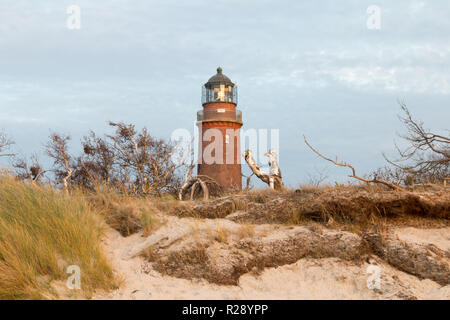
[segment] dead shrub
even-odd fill
[[[171,252],[166,256],[161,255],[153,250],[146,253],[145,256],[149,261],[153,261],[153,268],[160,273],[186,279],[199,278],[199,275],[204,275],[207,277],[209,273],[209,257],[207,253],[207,247],[203,244],[198,243],[192,248],[185,248],[179,251],[175,251]]]
[[[122,236],[126,237],[135,233],[139,232],[142,228],[142,222],[138,215],[139,214],[136,208],[129,205],[117,205],[110,209],[108,213],[105,217],[106,223],[119,232]]]

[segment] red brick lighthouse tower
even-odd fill
[[[199,128],[200,136],[200,140],[198,174],[207,176],[217,181],[220,185],[226,189],[236,189],[241,190],[242,186],[242,182],[240,156],[240,129],[242,126],[242,115],[240,111],[236,110],[237,102],[237,86],[226,76],[222,72],[220,66],[217,70],[217,74],[210,78],[206,84],[202,87],[202,100],[203,110],[197,113],[197,124]]]

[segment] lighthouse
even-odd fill
[[[202,102],[203,110],[197,112],[197,124],[199,131],[199,152],[198,175],[208,176],[213,179],[226,190],[242,190],[242,184],[240,146],[240,129],[243,124],[241,111],[237,110],[237,86],[226,76],[222,73],[222,69],[219,67],[216,74],[207,81],[202,88]]]

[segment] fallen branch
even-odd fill
[[[401,191],[405,191],[405,189],[399,186],[384,180],[373,178],[375,179],[368,179],[357,176],[356,173],[355,168],[351,165],[347,163],[342,163],[338,162],[336,157],[336,161],[333,160],[326,157],[319,152],[310,145],[307,140],[305,136],[303,136],[306,144],[312,151],[322,158],[333,163],[334,164],[338,166],[346,167],[351,168],[352,172],[352,174],[348,176],[364,182],[367,183],[371,183],[382,184],[392,189],[392,190]]]
[[[208,187],[208,183],[217,185],[217,182],[213,179],[207,176],[202,175],[198,175],[193,177],[186,183],[180,188],[178,195],[179,200],[183,200],[183,194],[188,190],[191,188],[190,199],[194,201],[194,199],[196,188],[199,184],[203,192],[203,200],[208,200],[209,198],[210,191]]]

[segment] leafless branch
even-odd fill
[[[338,162],[337,156],[335,161],[323,155],[309,144],[305,136],[304,137],[303,135],[305,144],[315,153],[322,158],[338,166],[350,168],[352,172],[352,174],[348,176],[364,182],[367,183],[373,183],[382,184],[394,190],[399,191],[403,191],[404,189],[387,181],[375,178],[373,179],[368,179],[357,176],[355,168],[351,165],[347,163],[343,162]]]
[[[410,112],[404,103],[399,102],[404,115],[400,115],[399,118],[407,130],[406,134],[398,135],[408,143],[408,147],[401,149],[396,143],[395,146],[400,158],[394,160],[390,159],[384,154],[382,155],[388,163],[403,171],[418,181],[424,182],[438,182],[450,176],[450,138],[441,134],[434,133],[429,130],[424,128],[423,122],[415,120]]]
[[[50,136],[50,140],[46,146],[46,152],[49,157],[53,159],[54,165],[56,168],[55,173],[61,182],[66,193],[68,192],[69,184],[69,180],[72,176],[74,172],[72,162],[72,158],[68,152],[68,142],[71,138],[69,136],[61,135],[53,132]]]
[[[4,132],[0,132],[0,157],[11,157],[16,155],[12,153],[6,153],[8,154],[2,153],[3,151],[9,149],[14,143],[14,141],[9,138]]]

